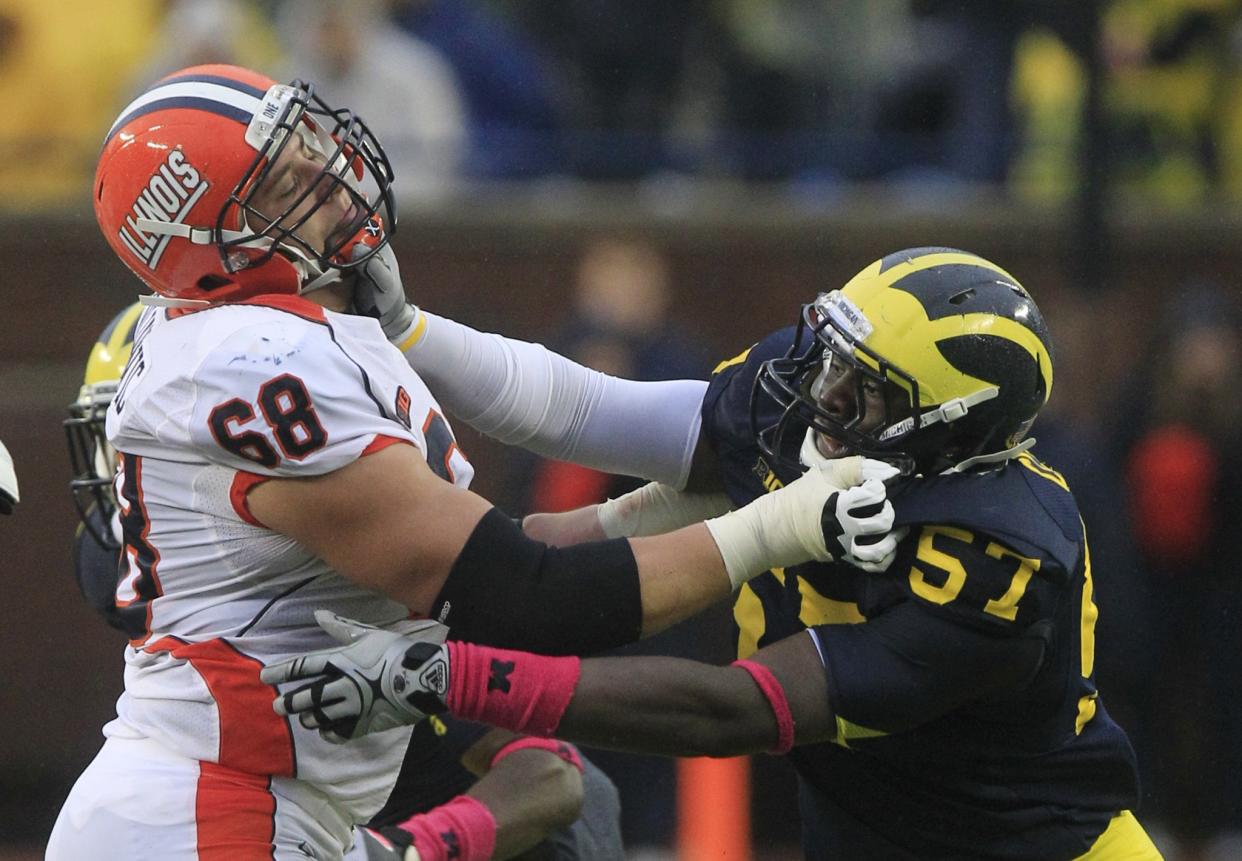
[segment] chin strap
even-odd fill
[[[159,294],[144,294],[139,296],[139,301],[143,306],[182,309],[191,308],[195,309],[208,307],[211,303],[205,300],[195,300],[166,297]]]
[[[999,396],[999,388],[995,386],[987,386],[965,396],[948,400],[937,407],[924,411],[918,415],[918,429],[942,422],[949,423],[963,418],[972,407]],[[915,429],[915,416],[910,416],[888,427],[880,435],[878,439],[882,442]]]
[[[215,243],[214,232],[211,228],[193,227],[185,223],[138,218],[135,223],[139,230],[148,233],[186,239],[196,245],[210,245]],[[260,241],[241,243],[246,247],[265,247],[271,244],[271,240],[254,233],[221,229],[220,236],[223,240],[230,241],[249,238]]]
[[[296,249],[292,249],[299,255],[299,259],[293,261],[306,280],[298,294],[303,294],[338,283],[343,280],[343,272],[336,267],[321,268],[318,262],[302,254]],[[340,263],[352,261],[355,250],[361,245],[374,250],[384,239],[383,222],[377,215],[373,215],[365,223],[331,260]]]
[[[957,473],[964,472],[980,465],[1001,463],[1009,460],[1030,449],[1037,441],[1032,437],[1024,440],[1012,447],[998,452],[994,452],[978,455],[967,459],[945,470],[941,474]]]
[[[298,292],[301,295],[339,282],[343,279],[340,270],[331,268],[320,271],[318,267],[308,261],[296,260],[294,264],[305,279],[310,276],[311,280],[305,282]],[[319,271],[318,276],[314,275],[315,271]]]
[[[278,251],[284,253],[298,271],[302,285],[298,291],[299,295],[333,285],[342,280],[342,272],[334,267],[323,268],[317,261],[295,246],[282,243],[278,245]],[[139,218],[135,222],[138,228],[146,233],[185,239],[196,245],[210,245],[215,243],[215,231],[209,228],[195,227],[182,223]],[[373,215],[333,259],[349,259],[357,245],[376,247],[384,236],[381,219]],[[219,235],[224,241],[237,242],[237,247],[268,249],[274,244],[271,238],[249,231],[220,230]],[[199,300],[185,300],[160,297],[139,297],[143,304],[176,308],[197,308],[209,306],[210,302]]]

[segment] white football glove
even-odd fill
[[[401,346],[415,331],[420,315],[419,308],[408,302],[395,255],[390,243],[385,245],[354,273],[354,306],[357,313],[377,319],[390,342]],[[353,251],[354,257],[371,252],[367,246],[360,244]]]
[[[278,715],[297,716],[303,728],[317,729],[323,738],[338,743],[373,733],[416,723],[429,714],[445,709],[440,697],[447,689],[447,657],[438,661],[449,628],[431,620],[407,621],[385,628],[378,628],[322,610],[315,611],[316,622],[343,646],[314,652],[261,669],[260,678],[265,684],[276,685],[294,681],[310,682],[278,695],[272,706]]]
[[[900,474],[898,469],[884,462],[853,456],[819,463],[790,484],[758,498],[742,508],[706,522],[720,551],[734,589],[766,570],[811,561],[831,561],[838,558],[882,570],[891,560],[898,538],[884,537],[892,528],[894,516],[883,482]]]
[[[880,478],[867,478],[862,484],[839,492],[829,498],[823,509],[822,525],[827,545],[835,558],[871,573],[883,572],[891,565],[899,543],[908,531],[905,527],[893,531],[894,515],[892,504],[886,497],[886,487]]]

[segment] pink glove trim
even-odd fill
[[[545,738],[523,737],[512,741],[500,748],[491,760],[490,767],[495,767],[502,759],[519,750],[530,749],[542,750],[553,754],[575,767],[580,772],[584,771],[581,758],[576,748],[566,742],[555,739]]]
[[[581,671],[581,660],[576,657],[549,657],[453,641],[447,644],[451,668],[449,688],[445,698],[446,706],[458,717],[482,722],[521,733],[546,737],[554,734],[575,690]]]
[[[794,742],[794,723],[791,711],[783,688],[772,673],[766,666],[750,660],[739,660],[732,664],[747,671],[751,676],[770,705],[776,720],[778,731],[778,739],[776,744],[769,752],[775,755],[784,755],[792,749]]]
[[[492,857],[495,847],[497,825],[493,814],[483,803],[468,795],[460,795],[425,813],[416,815],[396,826],[413,835],[413,845],[423,861],[486,861]]]

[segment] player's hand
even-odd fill
[[[832,494],[824,505],[821,522],[827,548],[835,558],[872,573],[884,572],[891,565],[899,543],[906,533],[906,529],[893,530],[894,514],[892,504],[886,497],[886,486],[880,469],[872,468],[870,476],[859,485]],[[896,469],[878,461],[864,461],[868,464],[878,464],[893,471],[887,478],[895,477],[898,473]]]
[[[891,562],[902,533],[893,533],[894,511],[887,497],[886,482],[900,476],[899,469],[883,461],[854,456],[834,459],[812,468],[796,481],[815,481],[831,491],[822,506],[819,526],[824,542],[824,556],[815,556],[822,561],[844,561],[871,572],[884,571]]]
[[[304,728],[318,730],[323,738],[337,743],[417,722],[429,714],[445,710],[441,696],[447,690],[448,652],[441,646],[449,629],[433,620],[403,622],[382,630],[320,609],[315,612],[316,622],[343,646],[315,652],[263,668],[259,679],[272,686],[295,681],[308,682],[277,696],[272,706],[278,714],[297,717]]]
[[[900,474],[896,468],[880,461],[853,456],[834,459],[813,467],[797,479],[735,511],[705,522],[716,542],[734,589],[762,571],[811,561],[857,560],[867,565],[882,565],[897,543],[883,538],[893,527],[893,511],[887,500],[884,482]]]
[[[421,861],[421,856],[416,848],[407,841],[394,842],[376,830],[358,825],[354,832],[354,846],[344,857],[350,861]]]
[[[416,306],[408,302],[395,255],[390,244],[386,244],[354,273],[354,307],[358,313],[378,319],[387,339],[394,343],[401,344],[408,338],[417,324],[419,312]],[[370,249],[364,246],[358,246],[353,251],[354,256],[370,253]]]

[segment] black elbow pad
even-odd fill
[[[483,517],[458,556],[432,608],[431,615],[451,628],[452,639],[548,654],[587,654],[610,649],[636,640],[641,636],[642,610],[637,564],[629,543],[624,538],[560,548],[529,539],[507,516],[494,508]]]

